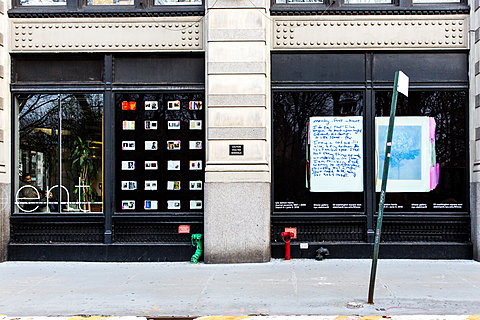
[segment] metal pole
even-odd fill
[[[58,105],[59,113],[58,111],[59,116],[58,139],[58,169],[59,173],[58,174],[58,190],[59,194],[58,199],[58,208],[60,214],[62,211],[62,206],[61,208],[62,202],[62,148],[62,136],[61,132],[62,128],[62,107],[61,96],[62,95],[58,94]]]
[[[389,162],[391,153],[392,140],[394,125],[396,105],[397,105],[397,87],[399,74],[399,70],[395,73],[393,93],[391,105],[390,116],[388,131],[386,142],[385,154],[383,170],[381,190],[380,195],[378,216],[375,237],[374,252],[373,254],[369,288],[368,303],[373,305],[373,299],[375,283],[377,264],[378,259],[381,230],[382,224],[386,190],[389,166]]]

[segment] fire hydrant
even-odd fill
[[[290,260],[290,242],[291,238],[295,235],[291,232],[282,232],[281,235],[281,237],[285,243],[285,260]]]
[[[197,248],[194,254],[191,258],[190,262],[193,263],[198,263],[198,261],[203,252],[202,239],[202,234],[192,234],[191,239],[192,245]]]

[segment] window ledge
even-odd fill
[[[200,5],[195,5],[187,6],[183,5],[175,6],[162,6],[145,9],[141,9],[132,7],[108,7],[104,6],[98,7],[88,7],[80,9],[71,9],[64,7],[20,7],[9,10],[7,15],[11,18],[80,18],[103,17],[150,17],[173,16],[202,16],[206,13],[204,7]]]
[[[277,16],[282,15],[433,15],[456,14],[470,14],[470,9],[468,5],[460,4],[437,4],[433,5],[429,4],[416,5],[413,7],[401,7],[390,5],[345,5],[342,7],[329,8],[325,5],[321,4],[315,5],[304,5],[300,4],[290,5],[282,5],[278,4],[272,6],[270,10],[271,15]]]

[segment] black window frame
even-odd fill
[[[379,4],[381,3],[363,4],[348,4],[343,0],[323,0],[323,3],[276,3],[276,0],[271,0],[270,14],[274,16],[285,15],[411,15],[423,15],[456,14],[470,14],[470,8],[467,0],[461,0],[455,3],[420,3],[414,4],[412,0],[391,0],[391,3]]]
[[[34,5],[28,6],[22,6],[19,0],[12,0],[12,8],[8,12],[9,18],[33,18],[56,17],[146,17],[169,16],[203,16],[205,13],[205,0],[201,0],[201,4],[191,5],[155,5],[155,0],[134,0],[134,5],[87,5],[87,0],[66,0],[66,5],[58,5],[38,6]]]

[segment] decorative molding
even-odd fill
[[[11,19],[13,33],[11,47],[13,52],[73,52],[138,51],[198,51],[203,50],[203,27],[202,22],[192,18],[172,18],[155,21],[140,18],[118,19],[112,18],[107,20],[91,19],[80,19],[72,21],[71,19],[27,19]]]
[[[260,94],[208,94],[208,107],[228,107],[230,106],[235,107],[250,107],[254,106],[265,107],[266,105],[266,95]]]
[[[252,74],[266,74],[266,63],[262,61],[263,62],[209,62],[207,70],[208,70],[208,74],[247,74],[245,73]]]
[[[458,16],[437,16],[433,17],[427,16],[403,16],[399,17],[389,16],[382,17],[378,16],[364,17],[357,19],[350,17],[322,17],[321,21],[316,17],[275,17],[273,25],[273,49],[280,49],[369,49],[435,49],[439,48],[446,49],[468,49],[468,15]]]
[[[211,140],[266,140],[266,127],[210,127],[208,129],[208,139]]]
[[[451,5],[447,8],[444,3],[435,5],[431,5],[427,8],[401,7],[390,7],[386,8],[381,6],[371,7],[370,5],[361,7],[358,6],[354,7],[349,5],[345,7],[328,8],[328,7],[320,5],[302,5],[298,4],[294,5],[274,5],[270,10],[271,16],[323,16],[342,15],[357,16],[380,15],[434,15],[457,15],[462,14],[467,15],[471,12],[468,6],[460,4],[455,4]]]
[[[8,10],[8,16],[11,18],[92,18],[112,18],[135,17],[174,17],[197,16],[203,16],[205,13],[203,6],[183,6],[180,8],[165,6],[160,6],[153,8],[143,9],[131,8],[126,9],[112,8],[117,6],[108,6],[100,8],[93,8],[89,6],[82,8],[77,8],[73,9],[67,8],[55,8],[47,6],[45,7],[19,7]]]

